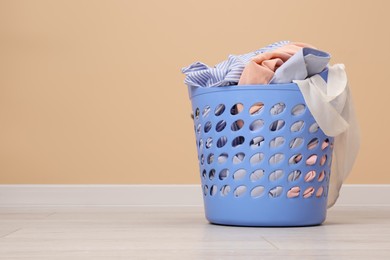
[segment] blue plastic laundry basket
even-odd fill
[[[197,148],[206,217],[209,222],[217,224],[248,226],[303,226],[320,224],[326,219],[327,199],[333,144],[333,138],[326,136],[318,126],[306,105],[297,84],[274,84],[269,85],[235,86],[212,88],[199,88],[189,87],[189,92],[192,103]]]

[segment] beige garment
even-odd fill
[[[241,75],[238,85],[268,84],[274,76],[274,72],[291,57],[297,52],[304,47],[314,48],[313,46],[303,43],[298,43],[294,42],[283,46],[273,51],[269,52],[262,53],[254,57],[245,67]]]

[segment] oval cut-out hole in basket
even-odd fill
[[[323,171],[325,170],[321,171],[318,177],[318,182],[322,182],[324,180],[325,176],[325,171]]]
[[[232,123],[231,128],[232,131],[236,131],[240,130],[243,126],[244,125],[244,121],[240,119],[241,120],[236,120],[236,121]]]
[[[208,164],[212,164],[214,160],[214,154],[212,153],[210,153],[207,158],[207,162]]]
[[[270,114],[273,115],[277,115],[281,113],[285,110],[286,106],[284,103],[275,103],[277,104],[273,105],[270,111]]]
[[[209,179],[212,180],[214,179],[216,170],[215,169],[211,169],[209,172]]]
[[[322,196],[323,194],[324,189],[322,186],[318,188],[316,193],[316,197],[318,197],[318,198]]]
[[[226,126],[226,121],[224,120],[222,120],[218,122],[216,126],[216,131],[219,132],[223,131]]]
[[[234,138],[232,142],[232,147],[236,147],[243,144],[245,142],[245,138],[243,136],[239,136],[235,138]]]
[[[279,170],[281,169],[277,170],[276,170],[272,172],[269,176],[269,180],[272,181],[276,181],[282,178],[284,174],[283,171],[284,170]]]
[[[280,186],[279,186],[272,188],[269,192],[269,197],[274,198],[278,197],[282,194],[283,190],[284,189]]]
[[[310,150],[314,149],[315,148],[316,148],[319,143],[319,139],[318,138],[314,138],[307,144],[307,148]]]
[[[253,198],[257,198],[261,197],[264,193],[265,188],[262,186],[258,186],[254,187],[251,191],[251,197]]]
[[[239,169],[233,173],[233,179],[236,180],[240,180],[244,178],[246,174],[246,170],[244,169]]]
[[[218,116],[222,115],[225,110],[225,105],[223,104],[219,104],[216,108],[214,112],[215,115]]]
[[[212,185],[210,189],[210,195],[213,196],[217,193],[217,186],[216,185]]]
[[[225,130],[226,125],[226,121],[224,120],[220,120],[222,121],[219,121],[215,127],[215,131],[219,132],[223,131],[224,128]]]
[[[290,148],[293,149],[300,147],[303,143],[304,139],[303,141],[303,138],[299,137],[295,138],[290,142]]]
[[[198,124],[196,128],[196,133],[199,134],[201,133],[201,124]]]
[[[290,129],[292,133],[293,132],[297,132],[301,131],[304,127],[304,121],[300,120],[301,121],[298,121],[292,124]]]
[[[198,119],[200,114],[200,112],[199,108],[196,108],[195,113],[194,111],[195,119]]]
[[[259,131],[264,125],[264,121],[262,119],[259,119],[255,120],[250,124],[249,129],[254,132],[257,131]]]
[[[209,190],[207,185],[204,185],[203,190],[205,197],[207,195]]]
[[[277,153],[273,155],[272,155],[269,160],[269,163],[272,164],[277,164],[283,161],[285,156],[283,156],[285,155],[281,153]]]
[[[314,155],[310,155],[306,161],[306,165],[310,166],[315,165],[316,162],[318,157],[316,154],[312,154]]]
[[[292,187],[287,193],[287,197],[290,198],[294,198],[299,196],[300,192],[300,187],[296,186]]]
[[[200,138],[199,142],[198,146],[199,144],[199,149],[202,150],[203,148],[203,140],[201,139]]]
[[[278,137],[276,137],[270,141],[270,148],[277,148],[283,145],[285,141],[285,138],[280,136]]]
[[[327,157],[327,155],[325,154],[321,157],[320,162],[320,166],[322,166],[326,163]]]
[[[314,193],[315,189],[312,187],[310,187],[306,189],[303,193],[303,198],[310,198]]]
[[[210,148],[212,145],[213,140],[212,139],[211,137],[210,137],[206,139],[205,147],[208,148]]]
[[[255,182],[261,179],[264,175],[264,170],[260,169],[259,169],[255,170],[255,171],[251,173],[250,178],[251,181],[254,182]]]
[[[316,176],[316,171],[312,170],[313,171],[310,171],[306,174],[304,179],[306,183],[307,182],[310,182],[314,180]]]
[[[217,147],[220,148],[224,146],[227,142],[227,137],[225,136],[220,137],[217,141]]]
[[[205,161],[204,156],[204,154],[201,154],[200,159],[201,165],[205,164],[204,163],[204,159]]]
[[[226,179],[229,175],[229,170],[227,169],[222,169],[219,174],[219,179],[222,180]]]
[[[223,153],[219,155],[218,158],[218,163],[219,163],[221,164],[226,162],[228,158],[228,154],[227,153]]]
[[[309,127],[309,131],[310,133],[314,133],[318,131],[319,129],[319,127],[317,123],[316,122],[314,123]]]
[[[221,196],[227,196],[231,190],[230,186],[229,185],[226,185],[222,186],[222,187],[220,191]]]
[[[207,175],[207,171],[205,169],[202,171],[202,175],[203,179],[205,179]]]
[[[293,155],[291,158],[290,156],[289,163],[290,165],[297,164],[302,160],[302,155],[300,154],[297,154]]]
[[[274,121],[272,124],[271,122],[270,128],[269,126],[270,131],[277,131],[283,128],[285,124],[285,121],[283,120],[278,120]]]
[[[330,142],[328,138],[326,138],[323,142],[321,146],[321,149],[324,150],[329,146],[329,142]]]
[[[260,102],[258,102],[256,103],[251,106],[249,111],[250,115],[254,115],[259,114],[262,110],[264,106],[264,103]]]
[[[204,132],[207,133],[211,130],[212,126],[212,124],[209,120],[204,126]]]
[[[211,108],[210,110],[210,106],[206,106],[203,110],[202,112],[202,116],[205,118],[206,117],[209,115]]]
[[[254,138],[250,141],[250,146],[253,150],[254,149],[261,146],[264,142],[264,137],[262,136],[258,136]]]
[[[240,197],[244,195],[247,189],[247,187],[243,185],[239,186],[234,190],[234,196],[236,197]]]
[[[236,115],[242,112],[244,108],[243,104],[241,103],[236,103],[236,104],[232,106],[230,112],[232,115]]]
[[[299,170],[295,170],[291,172],[288,176],[288,181],[291,182],[297,181],[300,177],[301,175],[301,171]]]
[[[257,164],[263,161],[264,157],[264,154],[262,153],[257,153],[253,155],[250,159],[250,164],[253,165]]]
[[[243,153],[238,153],[234,155],[232,160],[234,164],[242,163],[243,162],[245,158],[245,154]]]
[[[295,106],[294,106],[291,112],[291,113],[293,116],[297,116],[303,114],[305,110],[305,108],[306,108],[304,104],[299,104]]]

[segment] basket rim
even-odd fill
[[[189,98],[192,99],[192,98],[200,95],[218,92],[233,91],[254,91],[252,90],[259,91],[301,91],[296,83],[283,83],[281,84],[265,84],[243,85],[235,85],[216,87],[210,87],[204,88],[191,86],[187,86],[188,88]],[[325,70],[318,74],[324,79],[327,80],[328,72],[326,68]]]
[[[192,98],[200,95],[213,93],[220,92],[243,91],[268,91],[266,92],[272,91],[270,92],[279,91],[300,91],[300,90],[297,84],[293,83],[288,83],[284,84],[275,84],[241,85],[234,85],[218,87],[202,88],[190,86],[188,86],[189,98],[192,99]]]

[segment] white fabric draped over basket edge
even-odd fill
[[[329,67],[328,77],[327,82],[317,74],[305,80],[294,80],[293,82],[297,84],[311,113],[318,124],[325,134],[334,138],[334,146],[329,188],[328,197],[328,208],[332,207],[338,199],[340,190],[343,183],[350,173],[358,153],[360,145],[360,138],[359,129],[355,113],[344,64],[336,64]]]

